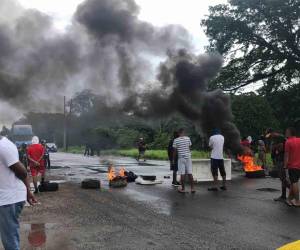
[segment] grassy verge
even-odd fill
[[[138,150],[136,149],[122,149],[120,150],[105,150],[101,151],[102,156],[103,155],[111,155],[128,157],[137,158],[138,156]],[[146,153],[146,159],[164,160],[168,160],[167,150],[147,150]],[[192,157],[195,158],[200,159],[209,158],[209,152],[201,151],[192,151]],[[86,147],[82,146],[76,146],[74,147],[69,147],[68,152],[69,153],[79,154],[83,154]],[[64,152],[63,148],[59,151]]]
[[[112,150],[102,151],[102,154],[106,154],[106,155],[110,154],[113,155],[117,155],[127,157],[137,158],[138,156],[138,150],[136,149],[130,149],[124,150]],[[147,150],[146,153],[146,157],[147,159],[162,160],[168,160],[167,150]],[[208,152],[200,151],[193,151],[192,153],[192,157],[198,159],[207,158],[209,157],[209,153]]]
[[[107,155],[122,156],[126,157],[137,158],[138,154],[138,150],[136,149],[123,149],[119,150],[115,149],[117,150],[107,150],[101,151],[101,155]],[[160,160],[168,160],[167,150],[147,150],[146,153],[146,157],[147,159]],[[210,157],[209,152],[203,151],[192,151],[192,158],[197,159],[206,159]],[[69,146],[68,152],[70,153],[79,154],[83,154],[86,147],[82,146],[74,146],[70,147]],[[271,166],[273,165],[272,161],[271,156],[270,154],[267,154],[267,166]],[[63,150],[59,150],[62,151],[63,153]],[[257,159],[257,154],[256,157]]]

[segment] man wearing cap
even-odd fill
[[[35,136],[32,139],[32,145],[31,145],[27,148],[27,152],[30,170],[33,178],[33,181],[35,189],[34,194],[38,193],[38,189],[37,182],[38,174],[41,174],[41,183],[42,185],[45,179],[45,173],[46,171],[44,158],[45,152],[45,148],[39,142],[39,138]]]

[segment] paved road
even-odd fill
[[[88,158],[78,155],[58,153],[50,155],[55,169],[51,170],[51,175],[75,184],[87,177],[100,178],[106,191],[102,192],[101,199],[91,191],[82,190],[78,188],[71,192],[69,185],[64,192],[69,192],[70,205],[67,210],[62,204],[59,211],[61,216],[65,216],[72,229],[69,236],[72,247],[68,249],[218,249],[256,250],[275,249],[287,243],[300,239],[300,209],[290,208],[283,204],[273,202],[273,198],[280,195],[279,191],[272,192],[260,191],[256,189],[265,188],[280,189],[279,181],[271,178],[261,179],[246,179],[239,173],[235,173],[227,192],[210,193],[206,191],[209,183],[198,184],[196,195],[177,193],[171,185],[171,180],[162,178],[170,174],[168,162],[149,161],[145,164],[138,165],[134,159],[110,157],[108,159],[92,157]],[[107,161],[113,161],[117,168],[121,166],[138,174],[155,174],[165,183],[155,186],[142,186],[130,183],[126,189],[109,189],[106,178]],[[32,220],[32,216],[28,213],[24,215],[23,220]],[[78,218],[79,212],[83,215]],[[58,227],[58,231],[64,229]]]

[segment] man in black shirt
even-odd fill
[[[146,144],[143,138],[140,138],[138,144],[138,148],[139,154],[137,160],[138,162],[143,156],[145,162],[146,160],[145,156],[146,148]]]
[[[180,184],[177,180],[178,162],[178,154],[176,154],[176,158],[174,164],[173,161],[173,153],[175,149],[173,147],[173,143],[175,139],[179,137],[178,133],[176,130],[173,135],[173,138],[169,141],[168,150],[168,156],[170,163],[170,170],[173,171],[173,178],[172,185],[175,186],[180,186]]]
[[[289,188],[289,184],[287,179],[286,172],[284,168],[284,156],[285,138],[282,134],[272,131],[266,136],[270,140],[271,144],[270,147],[272,160],[275,168],[278,172],[279,177],[281,181],[282,193],[279,197],[274,199],[274,201],[285,201],[287,197],[286,193],[286,189]]]

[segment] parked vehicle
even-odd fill
[[[33,132],[32,127],[31,125],[13,125],[12,128],[10,138],[16,145],[18,147],[19,147],[24,144],[29,145],[31,144],[32,137],[34,136]]]
[[[47,149],[48,147],[49,152],[57,152],[57,147],[55,143],[46,143]]]

